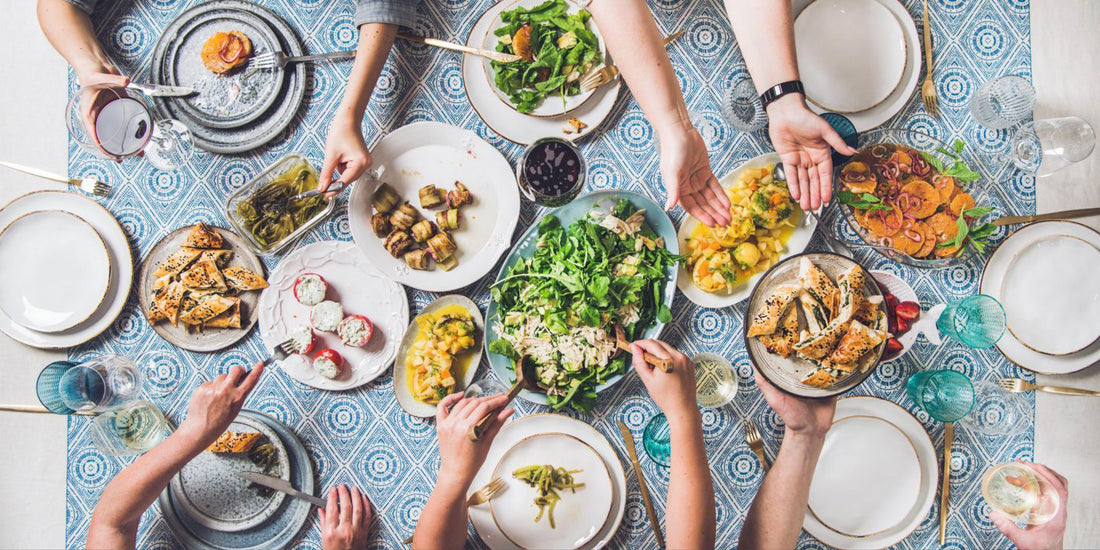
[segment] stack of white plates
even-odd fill
[[[43,191],[21,196],[0,210],[0,329],[14,339],[30,346],[53,349],[75,346],[93,338],[108,328],[122,310],[132,282],[133,263],[126,235],[114,216],[92,199],[71,193],[58,191]]]

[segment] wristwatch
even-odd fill
[[[765,90],[760,96],[763,107],[766,110],[769,105],[783,96],[792,93],[798,93],[805,96],[803,84],[799,79],[783,82]]]

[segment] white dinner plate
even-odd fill
[[[870,108],[845,114],[859,133],[881,126],[904,109],[915,90],[921,76],[922,53],[920,39],[915,22],[906,7],[896,0],[859,0],[858,4],[876,2],[890,13],[901,30],[904,43],[905,64],[900,79],[886,97]],[[831,76],[823,84],[831,90],[823,92],[826,97],[838,97],[844,93],[855,93],[861,96],[866,92]],[[844,0],[791,0],[793,17],[798,21],[802,12],[817,3],[845,4]],[[868,29],[845,23],[833,29],[818,29],[823,32],[832,31],[848,35],[859,35]],[[804,66],[804,60],[799,58],[800,73],[805,81],[806,75],[803,70],[813,70],[817,67]],[[830,110],[808,101],[811,110],[820,113]],[[801,25],[817,25],[811,11],[811,17],[805,19]],[[807,95],[811,95],[811,85],[806,81]],[[874,80],[889,80],[876,74]],[[896,23],[888,23],[883,27],[892,28]],[[798,45],[796,35],[796,50],[803,51]],[[893,51],[897,46],[884,46]],[[867,10],[875,14],[878,9]],[[882,32],[876,26],[875,33]],[[860,33],[852,32],[858,28]]]
[[[762,270],[734,289],[733,293],[709,293],[696,286],[685,262],[680,262],[677,285],[687,298],[696,304],[708,308],[722,308],[736,305],[749,297],[762,276],[768,270]],[[811,241],[817,224],[815,219],[800,213],[801,220],[786,244],[786,249],[775,262],[777,263],[788,257],[803,252]],[[746,170],[763,168],[781,161],[777,153],[768,153],[748,160],[720,180],[723,189],[733,185],[740,173]],[[689,214],[681,222],[677,235],[680,250],[687,254],[687,241],[694,229],[700,222]],[[791,202],[797,208],[798,203]]]
[[[304,384],[318,389],[340,391],[354,388],[370,382],[389,369],[396,356],[399,340],[409,322],[409,306],[404,288],[385,277],[372,267],[371,263],[352,242],[324,241],[305,246],[284,257],[270,275],[268,288],[261,293],[258,310],[261,335],[266,346],[272,349],[287,339],[292,330],[301,326],[309,326],[310,307],[298,303],[293,293],[294,282],[302,273],[317,273],[325,279],[328,287],[326,299],[342,303],[345,315],[356,314],[366,316],[374,324],[374,333],[367,345],[362,347],[344,346],[336,334],[314,330],[318,343],[313,352],[326,348],[335,349],[345,360],[345,371],[333,380],[320,375],[312,368],[312,357],[294,353],[279,365],[291,377]]]
[[[424,218],[434,222],[437,209],[419,208],[418,190],[430,183],[445,191],[452,189],[454,182],[461,181],[473,195],[473,203],[461,208],[460,227],[451,233],[457,247],[458,266],[445,272],[433,263],[431,270],[413,270],[401,259],[394,258],[383,247],[384,238],[375,235],[370,223],[373,210],[370,201],[379,182],[365,177],[354,186],[348,206],[350,228],[355,242],[374,267],[393,280],[429,292],[447,292],[468,286],[487,274],[510,245],[519,214],[520,202],[519,191],[511,166],[499,151],[469,130],[435,122],[419,122],[400,128],[384,137],[371,151],[374,162],[387,168],[381,182],[389,184],[401,198],[418,208]]]
[[[1052,355],[1068,355],[1083,350],[1100,338],[1100,250],[1093,244],[1080,238],[1066,235],[1051,235],[1037,238],[1016,253],[1006,269],[1001,290],[1002,302],[1007,318],[1007,327],[1017,340],[1033,350]]]
[[[909,412],[896,404],[877,397],[860,396],[838,399],[833,426],[828,435],[810,490],[810,506],[805,515],[803,528],[812,536],[827,545],[837,548],[883,548],[895,545],[913,533],[928,515],[935,499],[938,482],[938,462],[936,450],[922,424]],[[824,514],[828,525],[815,514]],[[853,530],[846,534],[837,530]]]
[[[60,210],[45,210],[22,215],[0,230],[0,308],[16,322],[36,331],[54,333],[70,329],[91,317],[106,297],[111,283],[111,259],[105,243],[96,230],[79,216]]]
[[[106,296],[89,318],[75,326],[61,332],[45,333],[29,329],[0,310],[0,329],[13,339],[30,346],[47,349],[62,349],[81,344],[99,335],[112,324],[124,307],[133,281],[133,260],[128,239],[117,219],[107,210],[92,199],[75,193],[60,191],[38,191],[18,197],[0,210],[0,228],[27,214],[45,210],[59,210],[78,216],[94,228],[106,245],[110,256],[111,270],[110,283]]]
[[[1063,355],[1043,353],[1024,344],[1015,333],[1022,331],[1034,340],[1039,329],[1019,317],[1028,313],[1065,327],[1073,323],[1081,323],[1086,326],[1068,328],[1073,335],[1056,335],[1053,340],[1042,340],[1052,335],[1045,335],[1031,344],[1047,349],[1065,349],[1074,347],[1087,336],[1080,335],[1097,328],[1094,317],[1100,298],[1096,293],[1096,275],[1092,253],[1086,253],[1083,258],[1072,255],[1079,247],[1043,246],[1028,252],[1038,242],[1057,237],[1077,239],[1094,248],[1100,248],[1100,233],[1087,226],[1075,222],[1058,220],[1033,223],[1016,231],[1003,241],[986,262],[980,285],[980,292],[991,296],[1005,305],[1006,315],[1014,330],[1007,330],[996,345],[1008,360],[1021,367],[1042,374],[1062,374],[1076,372],[1100,361],[1100,341],[1095,341],[1080,351]],[[1056,278],[1027,290],[1027,295],[1020,295],[1015,285],[1032,280],[1038,276],[1047,276]],[[1028,258],[1035,254],[1048,266],[1025,265],[1017,261],[1022,253]],[[1074,284],[1067,296],[1057,285]],[[1051,302],[1040,302],[1045,295]],[[1013,295],[1006,294],[1011,286]]]
[[[572,140],[592,133],[607,119],[613,107],[621,86],[620,78],[599,88],[580,104],[557,116],[532,116],[519,113],[501,96],[493,83],[493,77],[488,63],[474,56],[463,56],[462,63],[463,86],[472,107],[487,126],[506,139],[526,146],[541,137],[554,136]],[[496,28],[501,12],[512,7],[511,2],[499,2],[484,12],[471,29],[466,42],[467,46],[480,49],[484,47],[487,33],[491,35],[490,29]],[[566,133],[564,129],[570,117],[575,117],[588,126],[578,132]],[[552,107],[555,98],[547,98],[540,109]],[[610,56],[604,51],[604,64],[612,64]],[[522,0],[533,5],[541,2],[534,0]]]
[[[437,411],[437,404],[424,403],[414,397],[408,383],[408,370],[406,366],[406,359],[409,349],[415,341],[419,334],[418,318],[422,315],[433,314],[441,308],[455,304],[460,305],[470,313],[477,329],[474,346],[464,354],[469,362],[460,380],[457,380],[452,392],[464,391],[472,382],[480,363],[483,347],[482,342],[485,336],[484,321],[480,310],[474,302],[465,296],[457,295],[448,295],[435,300],[426,306],[408,326],[399,346],[393,369],[393,386],[396,398],[403,410],[411,415],[424,418],[434,416]]]
[[[607,520],[612,510],[613,488],[610,471],[598,453],[587,443],[574,436],[558,433],[544,433],[524,438],[506,451],[494,469],[493,477],[504,479],[507,488],[489,503],[494,522],[508,540],[520,547],[531,550],[558,550],[579,548],[596,536]],[[536,522],[539,510],[534,501],[539,491],[511,475],[515,470],[526,466],[546,464],[568,470],[581,470],[573,475],[575,483],[584,483],[583,487],[558,492],[561,499],[553,509],[555,527],[551,528],[547,512]]]
[[[539,434],[556,433],[572,436],[588,444],[599,455],[610,474],[612,485],[612,495],[611,512],[596,535],[580,547],[584,550],[593,550],[607,546],[614,537],[624,516],[627,498],[625,473],[618,454],[604,436],[590,425],[578,420],[555,414],[533,414],[506,423],[493,441],[484,464],[475,477],[469,490],[470,494],[487,484],[493,478],[493,472],[504,453],[525,438]],[[507,539],[495,523],[489,506],[482,505],[469,508],[470,519],[482,541],[492,550],[511,550],[520,548]],[[522,487],[509,487],[500,497],[515,489],[526,492]]]
[[[900,22],[879,0],[816,0],[804,9],[793,22],[799,73],[804,83],[808,100],[826,110],[845,114],[862,112],[882,103],[900,85],[906,64],[906,45]]]

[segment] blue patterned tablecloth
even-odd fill
[[[350,393],[324,392],[302,386],[277,369],[270,369],[246,405],[282,420],[299,434],[313,459],[321,491],[342,482],[364,488],[380,516],[371,539],[380,547],[401,548],[428,498],[439,462],[433,422],[408,417],[395,402],[389,375]],[[1009,133],[981,129],[968,112],[968,100],[980,82],[1011,72],[1031,78],[1029,0],[935,0],[932,5],[941,118],[927,116],[917,93],[888,125],[919,130],[949,142],[959,137],[969,143],[966,156],[985,176],[978,200],[1018,214],[1034,213],[1035,181],[993,161],[993,152],[1003,146]],[[306,102],[289,129],[268,146],[243,156],[217,156],[200,151],[179,173],[160,172],[137,158],[118,164],[97,159],[70,142],[68,172],[107,180],[117,189],[105,204],[121,221],[141,257],[173,229],[202,220],[225,226],[224,199],[269,163],[293,151],[320,161],[328,122],[339,101],[352,63],[321,65],[309,73]],[[723,174],[769,148],[763,134],[738,134],[722,122],[717,103],[742,57],[718,0],[650,0],[650,6],[664,35],[683,28],[688,34],[669,49],[690,110],[720,123],[711,158],[716,173]],[[401,42],[383,71],[362,128],[372,144],[388,131],[414,121],[437,120],[473,130],[502,151],[513,164],[522,148],[497,136],[470,110],[462,84],[458,55]],[[152,399],[177,421],[183,416],[192,389],[235,364],[249,364],[266,355],[257,331],[225,353],[201,354],[180,351],[158,337],[143,319],[134,292],[121,316],[104,335],[69,352],[75,360],[110,352],[132,357],[145,367],[166,369],[179,379],[178,390]],[[1033,456],[1033,428],[1010,437],[990,438],[959,430],[952,458],[952,512],[947,545],[962,548],[1005,548],[1010,546],[987,518],[988,507],[980,495],[980,476],[991,463]],[[626,187],[663,201],[653,130],[627,90],[623,91],[604,127],[581,145],[590,167],[588,190]],[[716,493],[719,549],[735,547],[742,522],[764,473],[747,446],[734,410],[705,410],[702,416]],[[881,396],[914,411],[941,448],[943,426],[915,409],[904,393],[904,380],[920,368],[952,368],[977,379],[1032,375],[1012,365],[997,350],[973,351],[951,343],[938,348],[921,339],[905,358],[880,366],[871,378],[852,393]],[[119,0],[105,3],[94,18],[102,41],[128,74],[146,74],[160,29],[199,0]],[[91,446],[86,419],[71,418],[68,430],[66,541],[69,547],[82,546],[101,489],[131,460],[101,455]],[[743,381],[752,373],[740,336],[745,305],[719,310],[697,308],[678,293],[666,339],[686,352],[715,351],[730,357]],[[311,53],[356,47],[352,0],[261,0],[295,27]],[[860,253],[867,267],[896,272],[916,289],[924,307],[974,293],[983,267],[980,260],[943,270],[921,271]],[[631,376],[602,396],[595,412],[578,416],[601,431],[622,452],[614,420],[623,419],[637,435],[656,410],[637,377]],[[462,43],[478,15],[493,2],[489,0],[423,1],[416,31]],[[612,548],[656,548],[632,472],[628,472],[628,508]],[[759,425],[771,457],[778,448],[783,426],[752,384],[746,382],[733,405]],[[143,517],[137,546],[144,548],[178,547],[155,505]],[[351,239],[347,217],[341,212],[299,243]],[[899,548],[936,547],[938,508],[933,508],[915,532]],[[641,458],[662,518],[669,471]],[[319,525],[313,516],[300,535],[297,547],[320,548]],[[488,277],[462,292],[486,308]],[[543,213],[525,203],[517,235]],[[408,291],[414,314],[433,298],[428,293]],[[920,25],[920,0],[903,0]],[[517,417],[543,408],[519,401]],[[824,545],[804,534],[799,548],[816,548]],[[484,547],[471,527],[468,547]],[[1008,233],[1002,227],[993,238],[998,242]],[[1029,417],[1034,415],[1034,400],[1028,395]],[[484,365],[478,376],[493,376]]]

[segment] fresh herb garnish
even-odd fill
[[[965,218],[977,218],[988,214],[993,211],[992,207],[984,206],[964,210],[957,220],[957,234],[953,240],[939,244],[936,248],[953,247],[957,248],[956,256],[961,254],[965,250],[964,245],[971,247],[980,254],[984,253],[989,239],[996,228],[990,223],[984,223],[972,228]]]
[[[920,153],[926,161],[944,175],[952,177],[957,182],[961,182],[965,183],[975,181],[981,178],[979,173],[971,169],[961,157],[961,153],[966,144],[961,140],[956,140],[953,145],[953,151],[939,147],[936,151],[955,160],[950,168],[945,167],[944,163],[938,158],[930,154],[923,152]]]
[[[890,211],[891,207],[882,203],[881,199],[870,193],[863,193],[858,195],[850,191],[844,190],[837,193],[837,198],[843,203],[859,210],[876,211]]]

